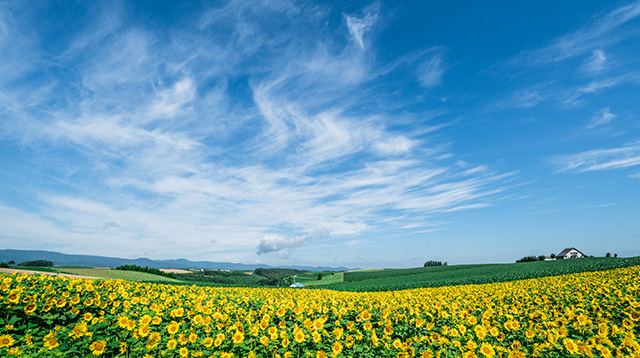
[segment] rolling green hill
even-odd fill
[[[596,271],[640,265],[640,256],[631,258],[590,258],[505,264],[456,265],[401,269],[383,269],[340,272],[327,271],[321,272],[322,278],[318,280],[318,272],[305,272],[294,270],[272,269],[262,269],[267,276],[238,271],[227,272],[223,271],[202,272],[176,275],[178,280],[143,272],[116,270],[101,268],[63,266],[51,268],[24,268],[51,272],[64,273],[99,278],[182,284],[197,284],[218,286],[262,286],[270,284],[268,274],[279,275],[273,279],[281,280],[280,276],[295,273],[295,281],[309,287],[347,291],[386,291],[418,288],[501,282],[582,272]]]
[[[315,272],[307,272],[299,274],[295,277],[295,282],[299,282],[305,286],[318,286],[330,284],[339,283],[343,281],[343,272],[336,272],[326,271],[321,273]],[[318,274],[322,274],[322,278],[318,281]]]
[[[321,288],[349,291],[380,291],[410,289],[414,288],[447,286],[469,284],[477,284],[508,281],[581,272],[595,271],[640,265],[640,257],[632,258],[589,258],[507,264],[459,265],[430,267],[406,269],[393,269],[344,272],[344,282],[326,285]]]

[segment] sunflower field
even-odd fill
[[[579,357],[640,357],[640,266],[625,268],[499,283],[380,292],[344,292],[316,289],[204,287],[17,274],[0,276],[0,357],[292,357]]]

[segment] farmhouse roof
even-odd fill
[[[304,286],[303,284],[296,282],[292,284],[288,287],[297,288],[303,288]]]
[[[576,251],[584,256],[586,256],[586,255],[577,249],[572,247],[573,248],[566,248],[560,252],[557,256],[564,256],[568,254],[571,250],[575,250]]]

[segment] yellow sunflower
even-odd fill
[[[106,347],[106,342],[103,340],[99,340],[92,342],[89,348],[92,352],[93,355],[98,356],[103,354]]]
[[[335,342],[332,347],[332,353],[334,357],[341,353],[343,349],[343,347],[341,343],[339,342]]]
[[[171,322],[166,328],[167,332],[171,335],[175,335],[178,331],[180,327],[180,326],[177,322],[173,321],[171,321]]]
[[[488,343],[485,342],[481,344],[480,351],[485,357],[489,358],[494,357],[495,353],[495,351],[492,345]]]
[[[15,340],[9,335],[4,335],[0,336],[0,348],[6,347],[10,347],[14,344]]]
[[[175,349],[177,346],[177,341],[174,339],[172,339],[167,342],[166,347],[171,350]]]
[[[243,332],[237,331],[236,332],[233,336],[233,343],[235,344],[239,344],[243,342],[244,340],[244,336]]]
[[[574,341],[574,340],[567,338],[566,337],[563,341],[564,346],[567,351],[569,351],[569,353],[573,355],[578,353],[578,346]]]
[[[32,303],[27,304],[24,308],[24,312],[28,314],[32,314],[37,308],[37,304],[32,302]]]

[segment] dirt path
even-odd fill
[[[63,273],[47,272],[30,270],[26,270],[9,268],[10,269],[4,268],[0,268],[0,273],[11,274],[15,273],[16,272],[30,274],[40,274],[52,276],[72,277],[79,278],[83,278],[98,279],[97,277],[85,276],[76,275]]]

